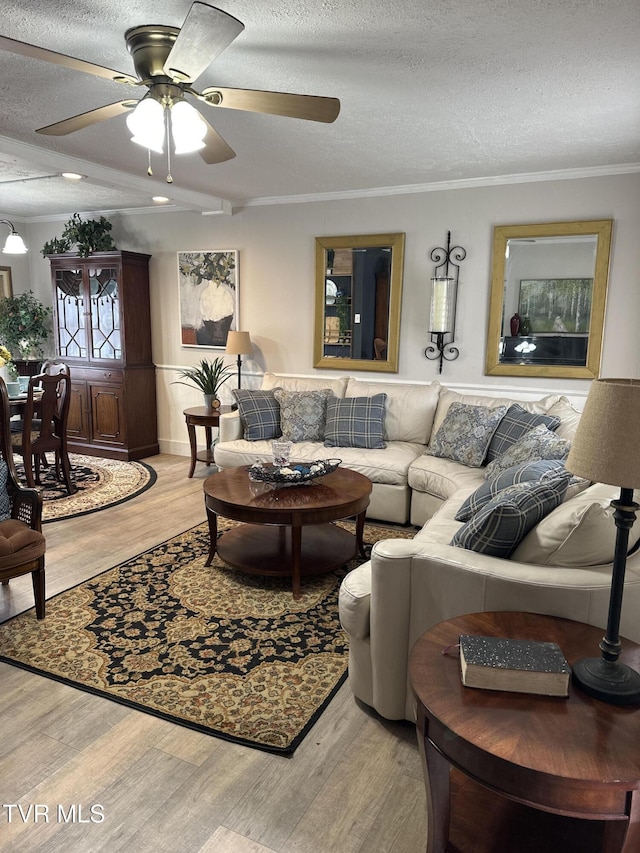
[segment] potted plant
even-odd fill
[[[78,213],[74,213],[72,217],[67,221],[60,239],[56,238],[46,242],[41,252],[44,256],[61,253],[69,252],[75,244],[78,254],[82,257],[87,257],[97,251],[108,251],[117,249],[109,233],[113,226],[103,215],[97,220],[83,220]]]
[[[219,408],[220,404],[218,397],[218,392],[220,388],[235,372],[231,366],[225,366],[223,358],[219,357],[211,361],[202,358],[198,366],[180,371],[180,376],[190,382],[182,382],[177,380],[172,384],[194,385],[201,390],[204,396],[204,402],[207,409]]]
[[[31,356],[43,356],[43,344],[49,336],[51,327],[50,322],[52,311],[51,307],[44,305],[30,290],[16,296],[0,298],[0,339],[11,353],[19,353],[21,358],[25,359]]]

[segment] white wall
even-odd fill
[[[159,434],[163,450],[188,453],[182,408],[200,403],[197,391],[173,384],[176,367],[191,364],[206,355],[220,352],[180,346],[176,255],[177,251],[235,249],[239,251],[240,327],[251,332],[256,357],[245,369],[257,374],[266,369],[277,373],[333,375],[331,371],[313,369],[314,299],[314,237],[319,236],[406,232],[406,242],[399,373],[379,376],[390,381],[429,382],[438,378],[446,385],[475,388],[481,385],[495,392],[516,386],[527,396],[559,389],[578,402],[585,397],[590,383],[586,380],[518,379],[483,375],[489,300],[492,233],[494,225],[606,218],[614,219],[611,263],[601,375],[640,377],[640,353],[637,330],[640,313],[640,174],[515,184],[332,201],[248,207],[229,216],[163,212],[109,217],[114,225],[112,235],[119,248],[151,253],[151,287],[154,361],[158,367]],[[428,295],[433,266],[428,257],[432,248],[445,244],[448,229],[453,243],[466,247],[467,257],[461,266],[455,333],[461,357],[445,364],[440,378],[436,362],[426,360],[423,353],[427,343]],[[61,233],[64,221],[30,223],[23,234],[29,245],[30,286],[44,300],[50,301],[49,265],[38,252],[45,241]]]

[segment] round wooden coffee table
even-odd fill
[[[603,630],[574,621],[529,613],[497,612],[462,616],[438,624],[418,640],[410,655],[410,682],[417,701],[417,728],[427,791],[428,853],[445,853],[448,841],[459,851],[513,850],[601,850],[607,853],[636,853],[640,848],[640,709],[607,704],[588,696],[572,683],[568,699],[472,688],[461,685],[459,657],[451,652],[461,633],[558,642],[570,665],[583,657],[597,655]],[[456,768],[476,783],[474,794],[486,795],[484,802],[475,801],[467,789],[463,807],[450,823],[450,768]],[[568,818],[583,818],[600,825],[574,820],[565,844],[549,847],[539,836],[541,825],[555,819],[553,830],[563,832]],[[636,669],[640,668],[640,646],[624,639],[621,660]],[[509,836],[519,840],[513,847],[500,835],[506,824]],[[587,830],[583,840],[574,848],[575,835]],[[525,846],[529,836],[534,846]],[[517,822],[528,821],[524,829]]]
[[[366,559],[363,538],[365,515],[372,487],[371,481],[363,475],[343,467],[308,484],[275,488],[248,480],[248,466],[222,470],[208,477],[203,485],[210,535],[210,549],[206,565],[210,565],[216,552],[228,566],[247,572],[271,576],[292,576],[293,598],[299,598],[301,577],[328,572],[345,564],[359,552]],[[241,526],[227,531],[218,539],[217,516],[243,522]],[[331,522],[353,516],[357,518],[355,536]]]

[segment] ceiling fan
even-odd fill
[[[177,153],[199,150],[200,155],[207,164],[219,163],[235,157],[234,151],[198,110],[187,101],[186,95],[212,107],[263,113],[330,123],[338,117],[340,101],[334,98],[255,90],[208,87],[199,92],[192,85],[211,63],[244,29],[243,23],[222,10],[201,2],[193,2],[181,28],[161,25],[139,25],[126,31],[124,40],[133,59],[136,76],[116,71],[79,59],[0,35],[0,48],[27,57],[45,61],[121,83],[149,89],[142,99],[121,100],[38,129],[37,133],[56,136],[65,135],[128,112],[127,123],[133,134],[132,140],[151,150],[162,151],[162,143],[169,140],[169,125],[171,116],[171,132]]]

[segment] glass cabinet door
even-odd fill
[[[60,357],[87,358],[87,333],[85,323],[86,311],[82,275],[82,270],[76,269],[55,270],[55,294],[57,317],[57,327],[56,332]]]
[[[91,327],[92,342],[91,351],[91,359],[100,359],[121,360],[122,356],[118,280],[118,270],[113,268],[89,269],[89,280]]]

